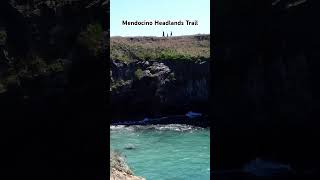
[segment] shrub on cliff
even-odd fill
[[[89,50],[89,52],[93,54],[95,56],[97,56],[99,52],[102,48],[103,38],[103,29],[101,25],[99,24],[89,24],[84,31],[80,32],[78,39],[79,44]]]
[[[135,72],[135,76],[139,81],[143,76],[143,69],[142,71],[139,67]]]
[[[63,64],[59,63],[60,62],[57,62],[53,63],[49,65],[48,66],[49,70],[52,72],[59,72],[64,71],[64,68]]]
[[[31,71],[33,74],[37,74],[41,73],[46,72],[47,68],[47,65],[45,61],[41,58],[37,56],[38,57],[36,57],[30,62],[29,67]]]
[[[1,83],[0,83],[2,88],[1,89],[0,91],[2,92],[6,91],[7,87],[10,85],[15,85],[19,84],[19,79],[17,75],[15,74],[10,74],[5,77],[6,78],[1,79]]]
[[[21,78],[22,79],[29,78],[33,78],[40,75],[44,75],[63,71],[65,70],[65,66],[60,62],[56,61],[49,64],[45,60],[38,56],[36,56],[31,59],[15,59],[12,64],[8,65],[8,69],[2,72],[1,71],[0,80],[0,93],[5,92],[10,85],[19,86]]]
[[[162,51],[157,59],[164,60],[191,60],[194,58],[192,57],[188,54],[183,54],[178,52],[174,50],[167,49]]]

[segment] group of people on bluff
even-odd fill
[[[163,37],[165,37],[165,32],[163,30]],[[172,36],[172,32],[171,30],[170,36]],[[167,32],[167,36],[168,38],[168,34]]]

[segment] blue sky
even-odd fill
[[[163,31],[170,33],[172,30],[173,35],[180,36],[178,35],[206,34],[210,34],[210,0],[110,0],[110,32],[111,36],[162,36]],[[145,26],[141,25],[135,26],[131,25],[127,26],[122,24],[122,20],[135,21],[150,21],[154,22],[154,20],[167,21],[167,20],[174,21],[178,21],[180,20],[184,22],[184,26],[172,25],[157,25]],[[195,26],[186,25],[185,20],[192,20],[190,21],[198,20],[199,25]]]

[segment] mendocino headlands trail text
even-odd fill
[[[169,21],[171,20],[163,21],[158,20],[150,21],[136,21],[138,20],[134,21],[130,21],[124,20],[122,21],[122,25],[145,25],[149,26],[154,25],[198,25],[198,20],[194,20],[194,21],[189,20],[181,21],[182,20],[176,21]]]

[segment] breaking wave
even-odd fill
[[[179,131],[179,132],[199,130],[203,130],[204,128],[189,125],[181,124],[170,124],[166,125],[132,125],[128,126],[124,125],[111,125],[110,128],[111,131],[123,131],[121,130],[129,131],[133,131],[150,130],[169,131]]]

